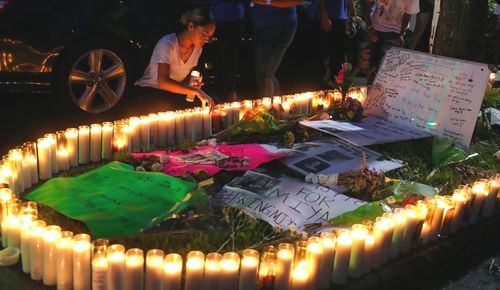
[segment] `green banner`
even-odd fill
[[[63,178],[53,178],[26,196],[26,198],[48,206],[69,217],[84,222],[91,230],[93,238],[98,238],[130,235],[135,234],[160,223],[172,215],[195,203],[195,199],[191,191],[196,187],[195,183],[189,182],[160,173],[146,172],[136,172],[132,166],[117,162],[111,162],[99,168],[75,177]]]

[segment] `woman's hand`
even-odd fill
[[[202,90],[201,89],[197,89],[196,91],[196,95],[200,100],[202,104],[202,107],[206,107],[205,106],[208,102],[209,109],[210,107],[210,112],[213,112],[215,105],[215,104],[212,98]]]
[[[195,82],[191,87],[198,89],[201,89],[204,85],[204,83],[202,82]]]
[[[374,43],[378,41],[378,35],[376,31],[373,27],[373,26],[370,25],[367,29],[369,38],[372,43]]]

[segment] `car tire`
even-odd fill
[[[94,41],[82,41],[64,49],[58,59],[55,67],[53,85],[54,83],[54,91],[58,100],[68,105],[73,109],[78,108],[88,113],[96,114],[104,112],[114,107],[122,98],[126,89],[128,80],[132,79],[132,65],[129,63],[130,55],[127,50],[111,41],[101,40]]]

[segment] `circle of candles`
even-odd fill
[[[175,253],[171,253],[166,256],[165,257],[163,265],[163,290],[181,290],[181,280],[183,265],[183,261],[180,255]]]
[[[58,226],[52,225],[46,227],[43,236],[43,283],[48,286],[52,286],[56,285],[57,281],[57,269],[56,250],[56,246],[59,241],[61,237],[61,228]]]
[[[364,261],[365,241],[367,233],[366,227],[361,224],[352,224],[351,236],[352,242],[350,258],[349,265],[349,276],[355,278],[359,278],[362,274],[364,270]]]
[[[90,161],[93,162],[98,162],[101,160],[102,152],[102,128],[101,124],[91,124],[90,129]]]
[[[186,261],[185,290],[196,290],[204,288],[203,279],[203,273],[205,261],[205,256],[202,252],[198,251],[192,251],[188,253]]]
[[[146,255],[146,264],[145,287],[146,290],[163,290],[163,269],[164,255],[165,257],[164,251],[156,249],[148,251]]]
[[[125,277],[124,282],[125,290],[143,290],[144,274],[144,255],[142,250],[137,248],[133,248],[126,251],[125,272]]]
[[[239,280],[239,285],[238,289],[243,290],[255,290],[256,288],[257,273],[259,264],[259,252],[255,250],[251,249],[245,249],[242,254],[240,275]]]
[[[43,236],[45,232],[46,223],[40,220],[36,220],[30,227],[28,231],[29,236],[30,252],[30,268],[31,278],[34,280],[43,280],[43,269],[44,265],[43,260]]]
[[[107,274],[108,280],[108,290],[120,290],[124,289],[125,265],[125,247],[119,244],[115,244],[110,246],[107,250],[108,276]]]
[[[56,245],[56,252],[57,274],[57,290],[68,290],[73,289],[73,233],[70,231],[62,231],[60,239]]]
[[[150,148],[150,121],[149,116],[145,115],[141,116],[140,117],[140,146],[141,150],[146,150]]]
[[[104,122],[102,125],[102,158],[108,160],[112,158],[113,154],[112,148],[113,142],[113,123],[111,122]]]
[[[238,274],[240,267],[240,258],[238,254],[233,252],[228,252],[223,255],[221,262],[221,269],[222,267],[221,277],[220,290],[238,290]]]
[[[73,273],[72,271],[73,279],[73,289],[78,290],[90,290],[91,283],[90,279],[91,275],[91,239],[89,235],[85,234],[78,234],[73,237],[73,246],[72,250],[73,260]]]
[[[323,249],[323,254],[321,262],[320,273],[319,281],[318,286],[319,289],[328,289],[330,285],[330,282],[333,269],[334,257],[336,238],[334,232],[324,232],[320,233],[321,245]]]
[[[203,282],[204,288],[209,290],[211,289],[218,290],[220,287],[220,279],[221,265],[222,255],[218,253],[210,253],[206,255],[205,267],[204,278]]]
[[[43,135],[45,139],[46,138],[49,145],[50,156],[51,164],[51,169],[53,175],[59,171],[58,165],[57,154],[57,135],[52,133],[51,133]]]
[[[131,143],[132,141],[131,148],[132,152],[140,152],[141,144],[141,136],[140,131],[141,119],[138,117],[130,117],[128,121],[129,126],[131,130]]]
[[[109,242],[107,239],[98,239],[93,241],[92,246],[92,290],[108,290],[108,282],[107,275],[108,271],[107,250]]]
[[[69,156],[69,163],[70,167],[74,167],[78,166],[78,130],[75,128],[70,128],[66,129],[65,134],[67,144],[66,148],[68,152]]]
[[[349,230],[340,230],[337,234],[336,254],[334,260],[334,266],[332,278],[333,283],[338,284],[346,284],[347,280],[349,268],[349,263],[351,251],[352,243],[353,243]]]
[[[289,289],[290,279],[295,250],[293,245],[288,243],[280,243],[278,246],[278,254],[277,252],[278,260],[277,268],[276,272],[275,287],[276,290],[285,290]]]
[[[259,272],[259,288],[271,289],[274,288],[275,278],[277,266],[277,249],[273,246],[267,246],[264,251],[261,257]]]
[[[309,280],[311,288],[317,289],[318,285],[319,277],[320,272],[321,258],[323,254],[323,249],[321,246],[321,241],[319,237],[310,237],[307,242],[308,264],[310,276]]]
[[[90,129],[88,126],[84,125],[78,127],[78,163],[81,164],[88,164],[90,161]]]

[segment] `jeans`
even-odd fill
[[[275,76],[285,53],[294,38],[297,26],[297,23],[284,23],[279,26],[267,27],[269,26],[259,26],[258,24],[254,24],[254,35],[256,63],[256,73],[257,95],[259,97],[268,97],[282,94],[281,93],[280,86]]]
[[[383,32],[377,31],[378,41],[374,43],[372,43],[371,48],[371,60],[370,62],[372,67],[378,67],[385,53],[390,47],[399,45],[397,44],[400,34],[395,32]]]
[[[324,32],[325,36],[327,40],[327,55],[329,59],[330,78],[334,80],[346,58],[346,51],[347,37],[345,33],[346,21],[347,20],[335,19],[332,22],[332,30],[328,32]]]

